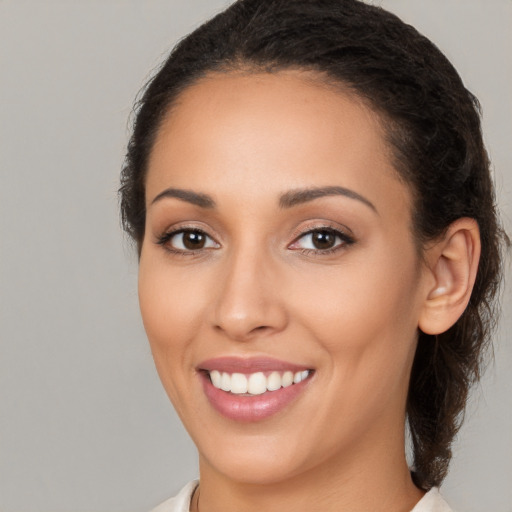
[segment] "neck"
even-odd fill
[[[424,492],[416,488],[412,481],[405,459],[403,435],[398,435],[396,439],[388,438],[385,443],[365,443],[369,448],[365,450],[360,447],[334,455],[322,465],[278,482],[258,484],[233,479],[217,471],[205,459],[200,459],[200,482],[199,500],[193,501],[191,511],[196,512],[198,503],[200,512],[253,512],[264,510],[268,512],[299,512],[313,510],[321,510],[325,512],[366,512],[370,509],[374,512],[409,512],[421,498]]]

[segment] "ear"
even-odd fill
[[[426,250],[427,270],[428,275],[426,294],[419,321],[419,327],[424,333],[434,335],[444,332],[454,325],[464,311],[470,299],[477,273],[481,247],[479,228],[477,222],[470,218],[461,218],[451,224],[443,237]]]

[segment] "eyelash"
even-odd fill
[[[329,226],[324,225],[315,227],[299,233],[289,247],[295,244],[300,240],[311,234],[318,232],[326,232],[340,239],[342,241],[330,249],[312,249],[310,248],[294,249],[305,255],[322,255],[326,256],[337,252],[355,243],[355,239],[344,232],[336,228]],[[196,233],[204,236],[216,243],[214,239],[203,230],[196,228],[191,228],[184,227],[162,234],[156,241],[157,244],[163,246],[165,250],[174,255],[183,256],[193,256],[211,248],[192,249],[188,250],[177,249],[169,245],[170,240],[176,235],[188,233]]]
[[[193,256],[198,254],[202,251],[210,249],[208,248],[184,250],[173,248],[169,243],[173,237],[180,234],[191,233],[196,233],[202,235],[211,240],[215,240],[209,235],[204,231],[198,228],[192,227],[184,227],[165,233],[158,237],[156,244],[163,246],[166,251],[174,255],[181,256]]]
[[[333,247],[328,249],[313,249],[307,248],[297,249],[302,255],[313,255],[328,256],[346,248],[355,243],[355,239],[351,236],[337,228],[331,226],[321,225],[302,232],[297,236],[295,238],[291,245],[295,244],[300,240],[311,234],[319,232],[326,232],[340,239],[339,243]]]

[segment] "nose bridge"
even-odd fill
[[[233,249],[224,263],[217,299],[214,309],[214,324],[216,328],[222,331],[232,339],[245,340],[254,336],[256,332],[268,332],[281,330],[286,325],[286,315],[276,283],[277,272],[276,263],[267,250],[250,243]]]

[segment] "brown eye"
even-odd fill
[[[331,228],[318,228],[306,232],[295,241],[289,248],[293,250],[310,251],[320,254],[331,252],[354,243],[354,239],[342,232]]]
[[[188,232],[183,232],[182,237],[182,241],[184,248],[192,250],[201,249],[204,247],[206,240],[206,236],[202,232],[194,231]]]
[[[311,242],[315,249],[323,250],[327,249],[331,249],[335,245],[337,236],[333,232],[325,230],[319,230],[311,233]]]
[[[184,229],[164,235],[158,243],[165,246],[170,250],[185,253],[187,252],[213,248],[217,248],[220,246],[213,239],[204,232],[200,230],[190,229]]]

